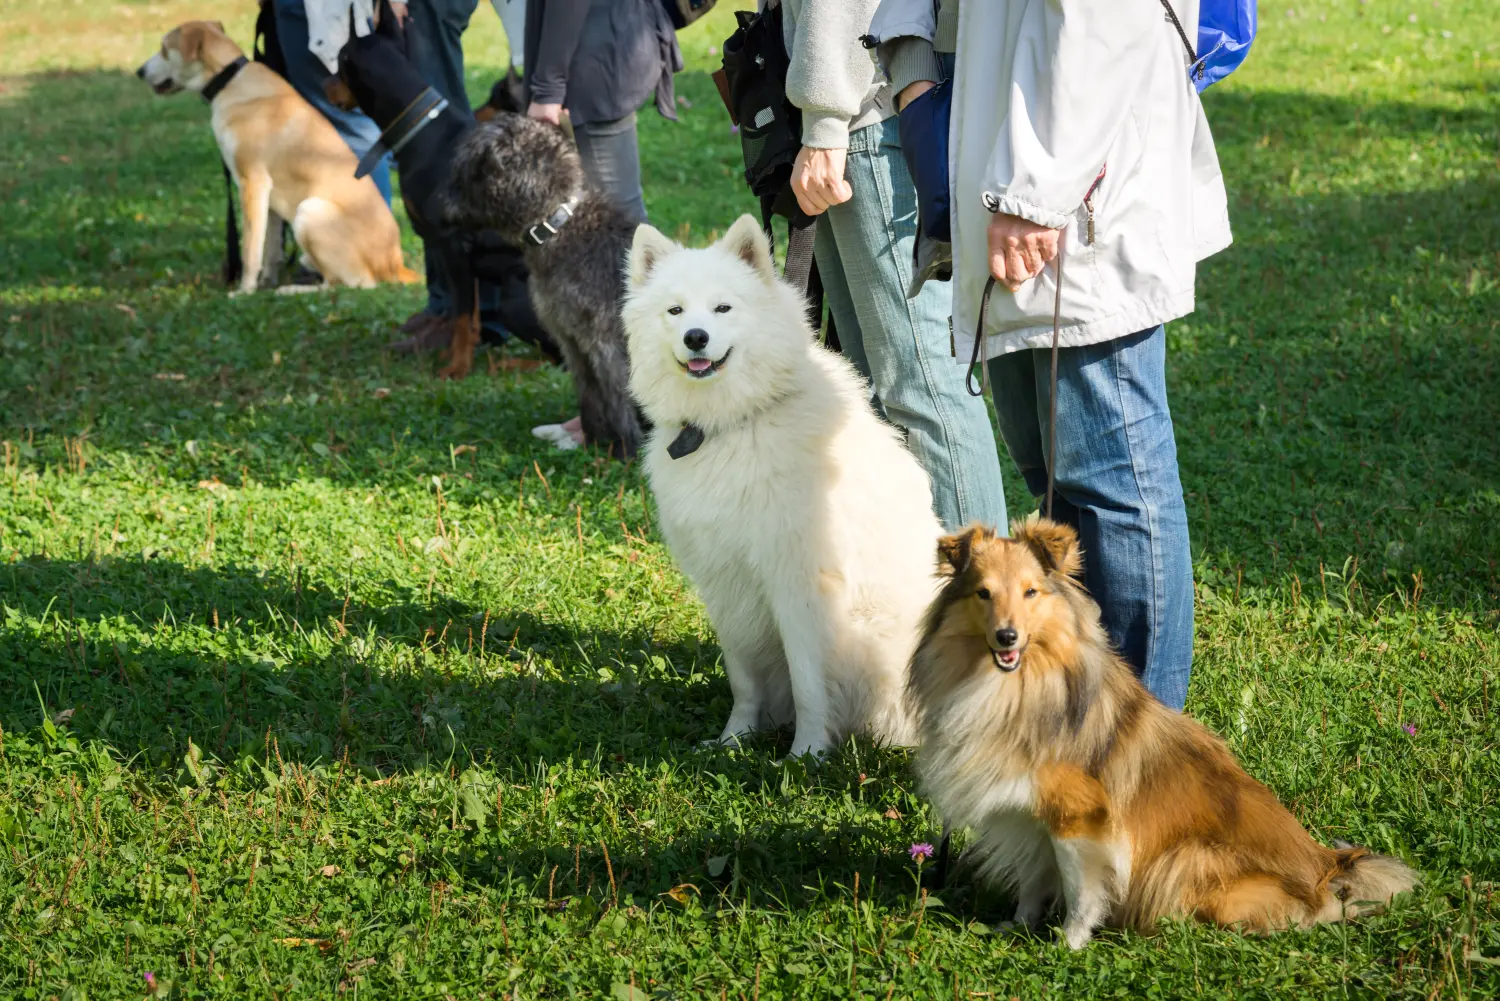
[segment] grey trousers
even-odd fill
[[[644,223],[647,219],[641,179],[636,115],[633,111],[629,116],[610,121],[575,124],[574,133],[584,171],[590,182],[604,191],[621,211],[635,223]]]

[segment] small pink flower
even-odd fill
[[[1412,736],[1416,736],[1417,729],[1413,724],[1403,724],[1403,728],[1408,735]]]
[[[148,991],[156,991],[156,980],[153,972],[145,972],[144,977],[145,983]]]
[[[931,858],[934,853],[934,847],[929,843],[913,843],[908,850],[912,859],[920,864],[924,861]]]

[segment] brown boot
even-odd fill
[[[435,314],[425,309],[413,313],[398,328],[400,333],[411,335],[421,331]]]
[[[407,354],[446,349],[449,345],[452,333],[452,325],[446,318],[429,313],[423,312],[412,318],[407,324],[417,323],[409,332],[404,324],[402,330],[411,333],[408,337],[393,342],[388,345],[389,349],[399,354]]]

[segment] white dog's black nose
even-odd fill
[[[995,635],[997,643],[1004,649],[1014,647],[1018,639],[1018,632],[1013,628],[1007,627],[996,630]]]
[[[700,328],[692,328],[685,333],[683,337],[683,342],[690,350],[697,351],[703,350],[707,345],[709,341],[709,334],[704,330]]]
[[[136,72],[136,76],[141,79],[145,79],[145,73],[146,69],[144,64],[138,68]]]

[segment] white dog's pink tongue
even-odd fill
[[[686,363],[690,372],[702,372],[707,370],[711,367],[712,363],[708,358],[692,358]]]

